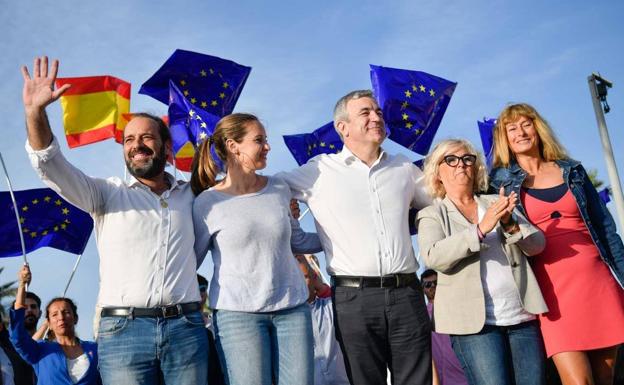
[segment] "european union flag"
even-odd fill
[[[232,112],[252,68],[243,66],[231,61],[208,55],[177,49],[153,76],[141,86],[139,93],[151,96],[165,104],[169,102],[169,80],[173,81],[181,90],[183,94],[190,103],[220,117],[227,115]]]
[[[390,132],[389,138],[411,150],[422,155],[427,154],[457,84],[439,77],[434,76],[424,72],[399,69],[370,65],[372,87],[383,113],[384,119]]]
[[[49,188],[14,191],[27,253],[46,246],[77,254],[83,253],[93,228],[93,221],[90,215],[70,204]],[[5,257],[22,255],[18,226],[17,226],[13,204],[9,192],[0,192],[0,257]]]
[[[486,118],[484,117],[483,121],[477,121],[478,125],[480,136],[486,159],[488,169],[491,169],[493,158],[493,134],[494,128],[496,124],[496,119],[492,118]]]
[[[168,117],[173,149],[176,159],[180,160],[186,167],[181,168],[185,171],[190,171],[190,164],[195,153],[197,146],[212,134],[220,118],[210,113],[192,105],[184,96],[183,94],[173,81],[169,81],[170,89]]]
[[[333,122],[329,122],[311,133],[298,134],[294,135],[284,135],[283,138],[286,145],[299,165],[305,164],[308,160],[317,155],[325,153],[337,153],[342,150],[343,143],[335,129]]]

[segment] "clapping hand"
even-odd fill
[[[502,186],[499,192],[499,197],[487,210],[483,218],[479,224],[479,228],[482,233],[486,234],[493,230],[498,222],[507,223],[510,221],[512,213],[518,201],[518,197],[515,192],[511,192],[509,196],[504,196],[504,189]]]

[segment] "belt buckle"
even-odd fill
[[[163,316],[163,318],[169,318],[176,317],[182,314],[182,310],[181,305],[177,304],[177,305],[166,306],[161,308]]]

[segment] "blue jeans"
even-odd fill
[[[531,321],[511,326],[501,326],[485,325],[479,333],[468,335],[451,335],[452,346],[464,370],[468,382],[472,385],[545,385],[545,355],[539,326],[537,321]]]
[[[264,385],[268,384],[283,385],[313,385],[314,358],[313,351],[313,338],[310,311],[307,303],[293,308],[265,313],[254,313],[217,310],[213,315],[217,349],[227,385]]]
[[[126,385],[139,384],[179,384],[184,385],[207,384],[208,364],[208,345],[206,332],[202,316],[199,311],[173,318],[140,317],[132,319],[128,317],[104,317],[100,320],[98,338],[99,369],[104,385],[122,384]]]

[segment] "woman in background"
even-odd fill
[[[38,379],[38,385],[59,385],[68,384],[95,385],[101,383],[98,368],[97,346],[95,342],[79,340],[75,333],[75,326],[78,320],[77,308],[71,299],[58,297],[51,300],[46,307],[46,319],[50,329],[56,338],[52,341],[44,340],[35,342],[24,327],[25,306],[24,306],[26,286],[31,280],[31,273],[28,265],[24,265],[18,275],[19,282],[15,304],[10,313],[10,325],[11,341],[22,358],[32,366]]]

